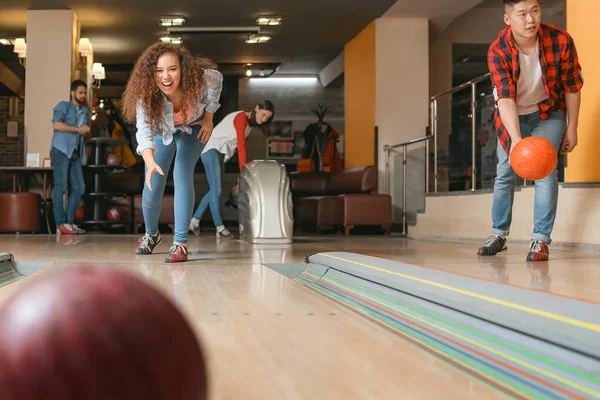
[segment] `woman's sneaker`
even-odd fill
[[[195,236],[199,236],[200,235],[200,231],[199,220],[192,218],[190,222],[190,224],[188,230],[192,232]]]
[[[495,255],[500,252],[507,250],[506,242],[506,238],[496,235],[492,235],[485,241],[483,246],[479,248],[477,254],[483,256],[491,256]]]
[[[218,229],[216,234],[218,238],[234,239],[236,237],[230,231],[225,228],[224,228],[219,231]]]
[[[143,237],[139,239],[139,243],[135,253],[139,255],[147,255],[152,254],[154,249],[162,240],[160,233],[151,236],[147,234],[143,236]]]
[[[187,245],[178,243],[173,243],[172,247],[169,249],[169,253],[165,260],[166,263],[182,262],[188,260],[188,256]]]

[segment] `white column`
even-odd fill
[[[75,73],[77,44],[79,39],[79,26],[75,15],[72,10],[28,10],[27,15],[27,26],[26,41],[27,45],[25,95],[25,153],[39,153],[41,166],[43,158],[49,158],[50,146],[53,133],[52,122],[52,114],[54,106],[61,100],[70,100],[70,86]]]

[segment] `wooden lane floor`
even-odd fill
[[[403,261],[528,287],[544,286],[553,292],[596,300],[600,299],[597,286],[600,270],[597,253],[550,250],[554,260],[546,264],[545,272],[524,262],[527,245],[511,246],[509,253],[490,259],[479,259],[475,254],[477,244],[464,244],[414,241],[390,237],[306,237],[289,246],[255,246],[233,241],[216,240],[214,235],[190,238],[189,247],[194,261],[182,264],[163,264],[171,237],[165,237],[156,255],[141,257],[133,254],[138,236],[87,236],[79,238],[44,236],[0,236],[0,251],[11,251],[17,261],[56,261],[55,265],[46,270],[92,264],[125,269],[141,275],[164,290],[182,309],[195,327],[207,352],[212,399],[297,399],[328,398],[361,399],[414,398],[487,399],[504,398],[502,394],[358,315],[262,265],[266,263],[300,263],[308,253],[327,251],[347,251]],[[26,283],[27,278],[0,289],[0,303]]]

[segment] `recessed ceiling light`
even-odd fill
[[[273,26],[280,25],[282,24],[282,20],[283,18],[279,16],[259,16],[256,22],[258,25],[267,26]]]
[[[176,37],[164,36],[160,38],[160,41],[164,43],[169,43],[179,45],[183,43],[182,38],[180,37]]]
[[[245,42],[249,44],[264,43],[268,42],[271,38],[269,35],[258,35],[252,34],[250,35],[249,35]]]
[[[163,26],[180,26],[184,25],[185,21],[186,20],[182,17],[162,17],[160,20],[160,25]]]

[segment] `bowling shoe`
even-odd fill
[[[152,254],[153,250],[162,240],[160,233],[150,236],[146,234],[143,237],[139,239],[139,243],[136,249],[136,254],[141,255],[147,255]]]
[[[483,256],[491,256],[495,255],[500,252],[507,250],[506,242],[506,238],[496,235],[491,235],[485,242],[483,246],[478,249],[478,255]]]
[[[540,240],[532,240],[529,248],[529,252],[527,256],[527,261],[548,261],[549,257],[549,251],[548,247],[546,243]]]
[[[173,243],[172,247],[169,249],[169,253],[165,260],[166,263],[182,262],[187,260],[188,256],[187,245],[178,243]]]

